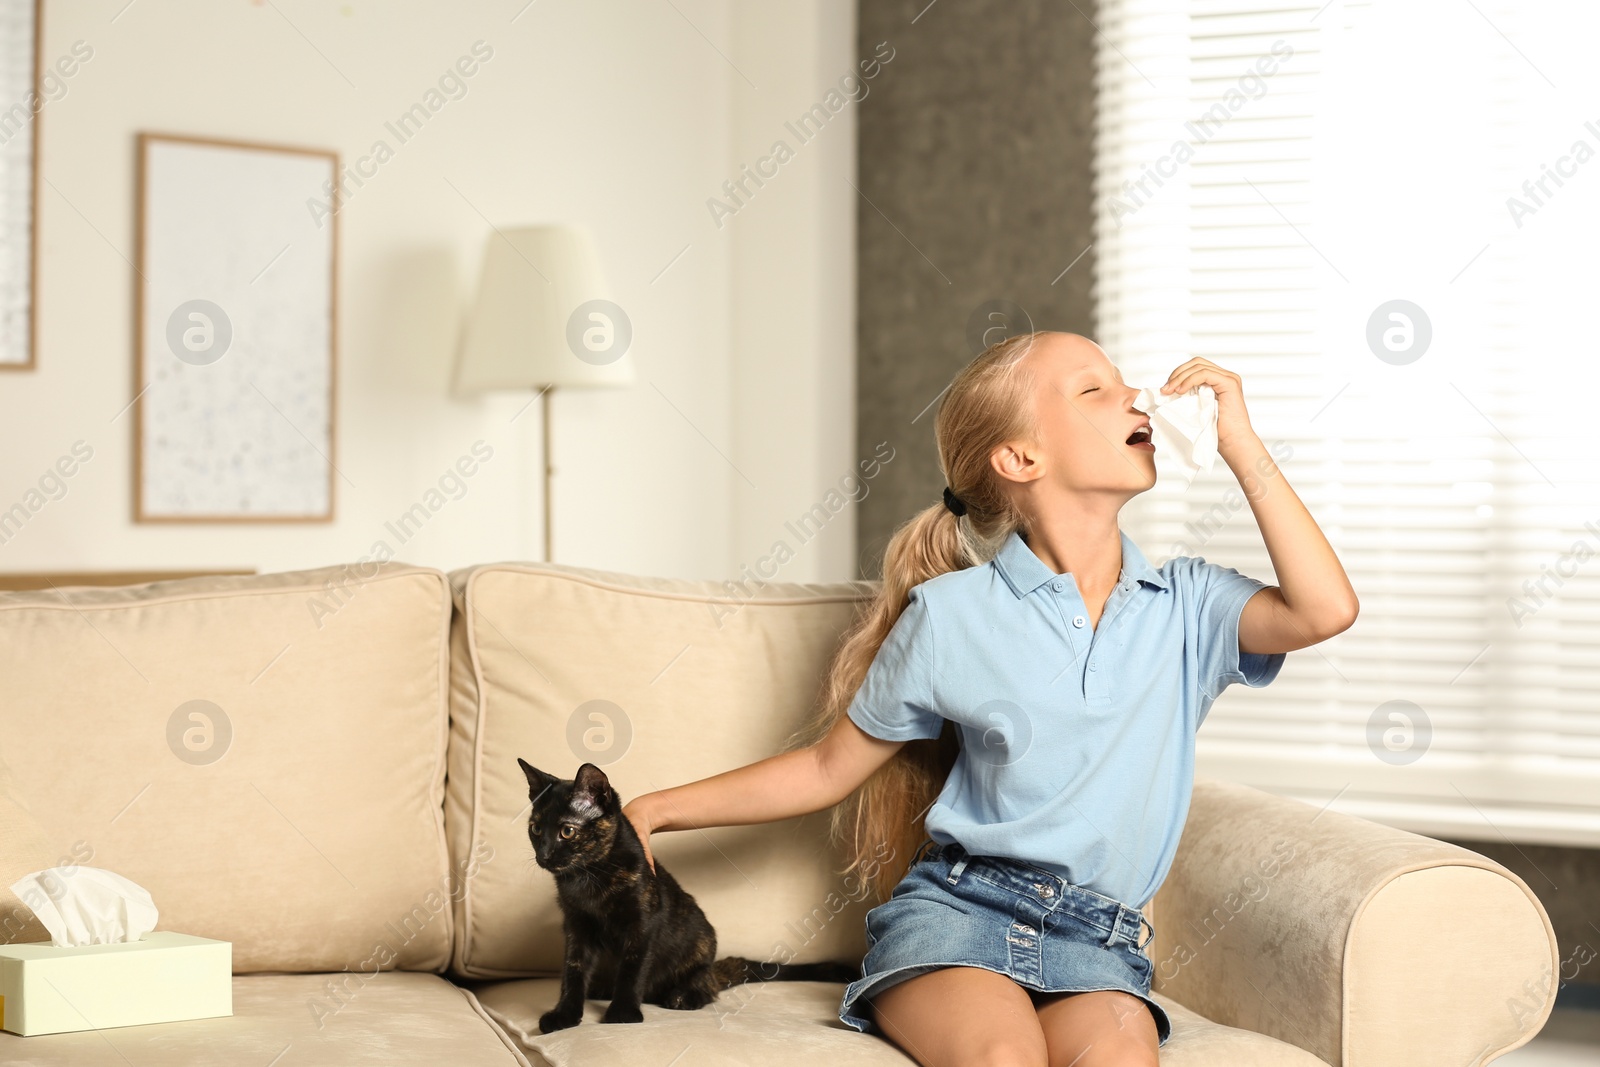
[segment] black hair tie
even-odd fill
[[[967,508],[966,504],[956,497],[947,485],[943,491],[943,500],[946,508],[958,517],[963,515],[967,512]]]

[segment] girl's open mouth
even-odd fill
[[[1156,451],[1149,429],[1142,427],[1129,436],[1126,442],[1130,447],[1151,452]]]

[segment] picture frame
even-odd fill
[[[322,149],[142,131],[138,136],[135,332],[133,518],[138,523],[331,522],[335,517],[339,164],[336,152]]]
[[[0,371],[32,371],[37,369],[38,175],[40,113],[46,101],[41,90],[40,56],[42,0],[0,0],[0,96],[6,109],[0,117]],[[10,127],[20,107],[27,112],[27,133]],[[18,230],[26,228],[26,240],[18,239]]]

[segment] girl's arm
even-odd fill
[[[1360,602],[1331,545],[1250,424],[1238,376],[1198,356],[1175,369],[1161,392],[1180,393],[1203,384],[1212,386],[1218,402],[1218,454],[1239,479],[1259,527],[1279,582],[1248,598],[1238,626],[1239,652],[1269,654],[1297,650],[1323,641],[1349,628],[1357,617]]]
[[[637,797],[622,809],[635,828],[653,870],[649,841],[652,832],[769,822],[823,810],[841,802],[899,750],[905,742],[881,740],[866,733],[847,716],[842,716],[826,736],[811,746],[779,754],[714,776]]]

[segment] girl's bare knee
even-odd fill
[[[1040,995],[1038,1002],[1038,1017],[1048,1045],[1051,1064],[1078,1067],[1140,1067],[1158,1064],[1158,1031],[1148,1006],[1139,998],[1121,991],[1101,990],[1082,993]]]
[[[987,1067],[1047,1067],[1048,1051],[1036,1012],[1026,990],[1006,976],[980,968],[959,966],[941,968],[901,982],[870,999],[871,1007],[880,1030],[924,1067],[978,1064]]]

